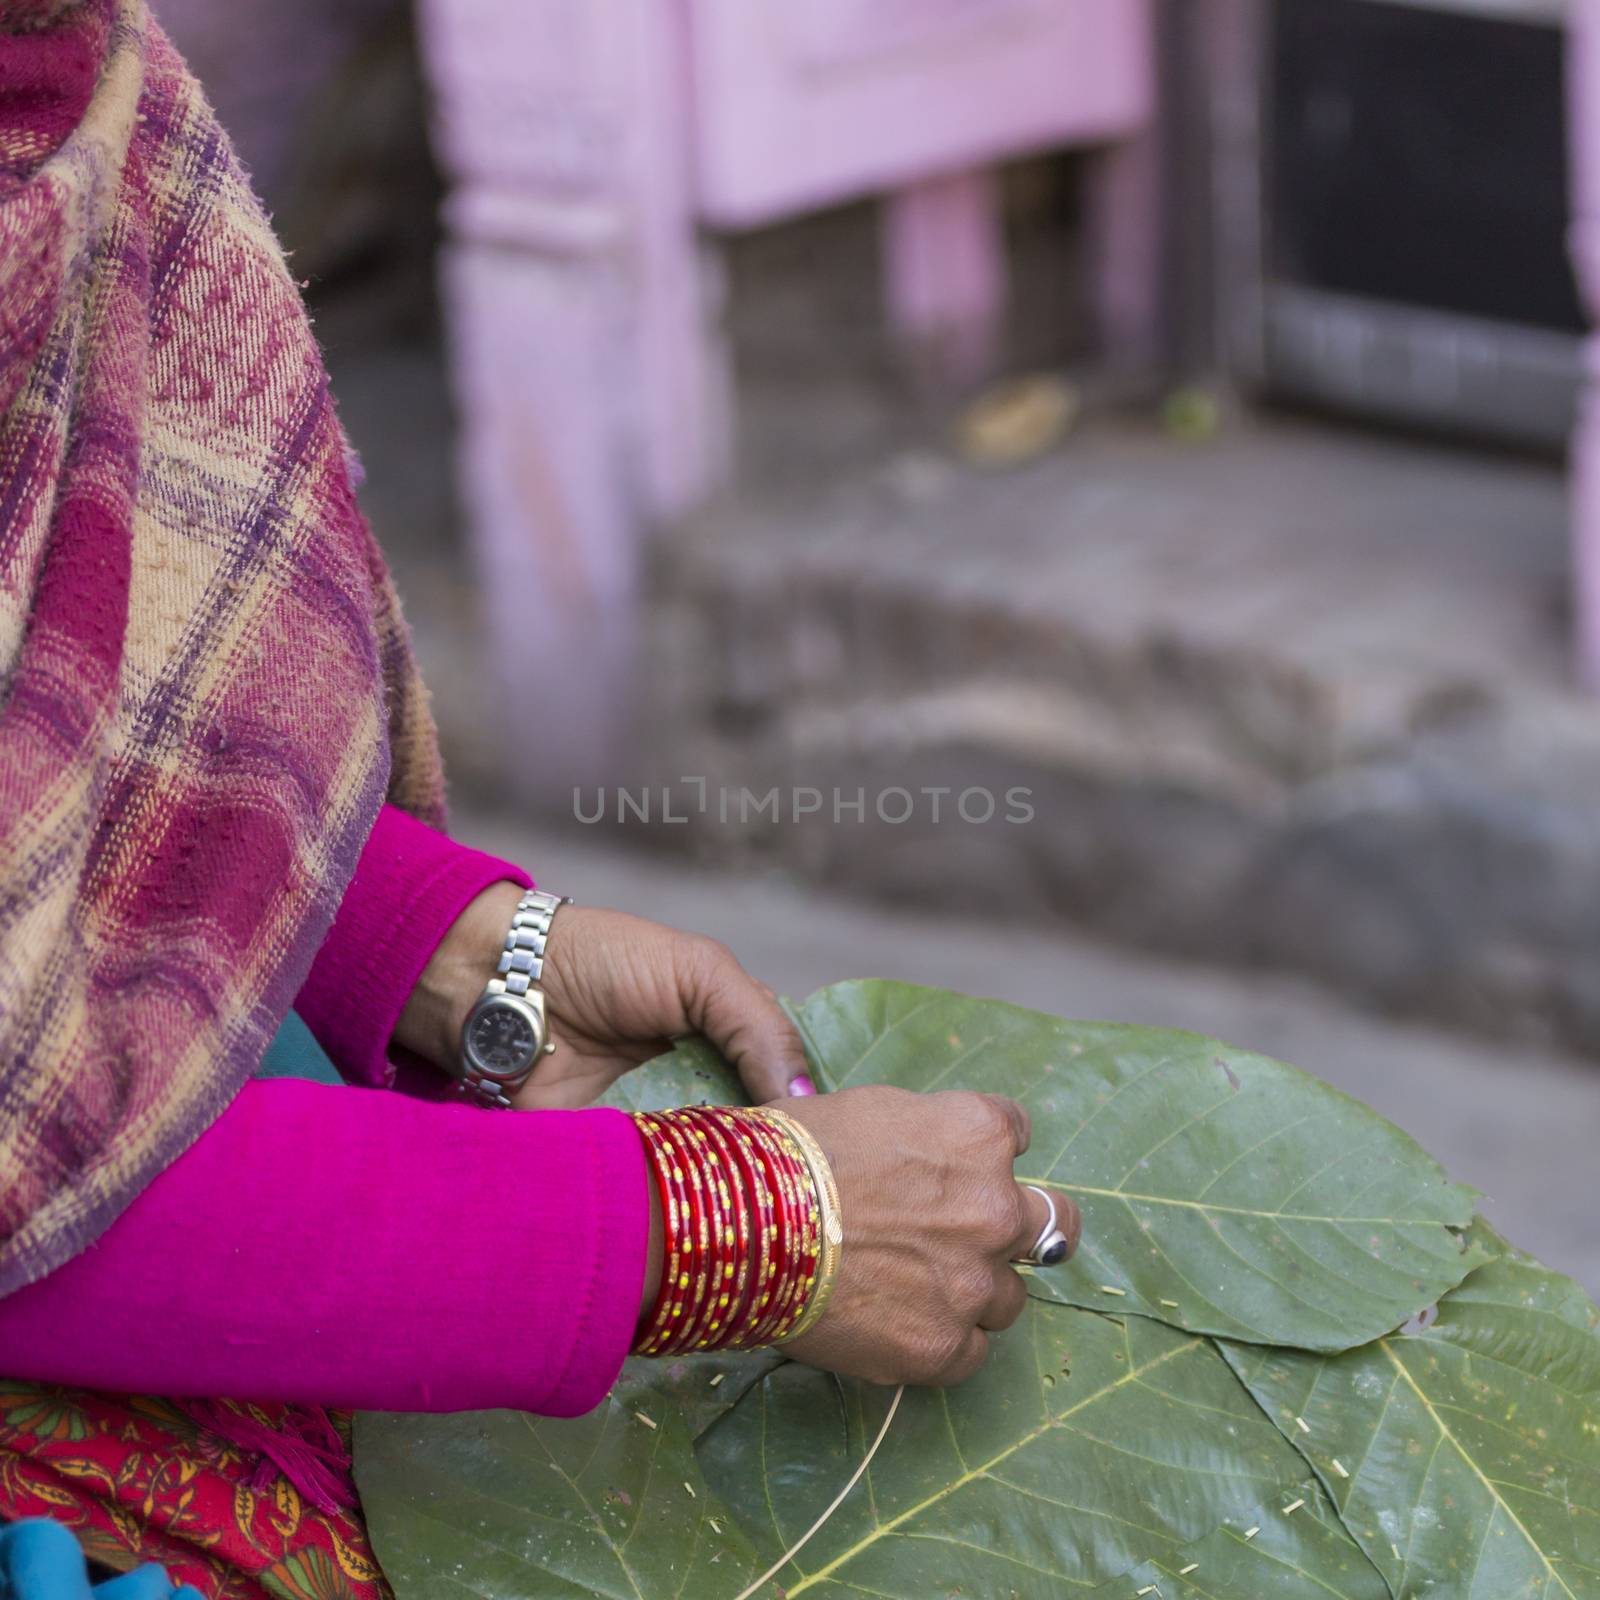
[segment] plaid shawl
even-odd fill
[[[432,727],[388,576],[354,501],[351,462],[300,298],[235,155],[189,73],[138,0],[0,0],[0,1295],[40,1277],[87,1244],[220,1113],[255,1066],[302,983],[384,798],[442,824],[442,788]]]

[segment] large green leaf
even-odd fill
[[[1459,1232],[1472,1220],[1473,1191],[1449,1183],[1439,1166],[1407,1136],[1364,1106],[1292,1067],[1196,1035],[1143,1027],[1073,1023],[1003,1004],[898,983],[863,981],[824,988],[796,1010],[811,1054],[830,1087],[883,1082],[918,1089],[963,1087],[1013,1095],[1033,1114],[1033,1146],[1018,1176],[1074,1195],[1084,1214],[1084,1245],[1073,1265],[1039,1276],[1037,1292],[1077,1306],[1148,1314],[1182,1328],[1245,1340],[1337,1351],[1389,1331],[1457,1284],[1487,1255]]]
[[[632,1600],[735,1594],[758,1570],[750,1541],[700,1477],[685,1416],[646,1385],[625,1380],[602,1406],[583,1418],[554,1420],[508,1411],[433,1416],[361,1413],[354,1433],[357,1481],[375,1549],[398,1595],[423,1600],[459,1593],[488,1600],[539,1600],[595,1596]]]
[[[1012,1333],[995,1340],[990,1364],[958,1392],[909,1391],[867,1479],[778,1579],[788,1597],[866,1595],[895,1600],[948,1596],[1048,1597],[1089,1590],[1151,1557],[1170,1557],[1226,1520],[1238,1520],[1263,1501],[1321,1498],[1303,1463],[1237,1382],[1211,1342],[1139,1317],[1116,1318],[1035,1303]],[[889,1400],[887,1392],[789,1364],[774,1371],[701,1439],[699,1455],[710,1484],[737,1513],[766,1561],[776,1560],[811,1526],[862,1457]]]
[[[1432,1325],[1383,1338],[1364,1348],[1331,1357],[1230,1345],[1224,1351],[1257,1399],[1326,1485],[1346,1524],[1399,1596],[1440,1592],[1465,1600],[1572,1600],[1600,1595],[1600,1340],[1595,1309],[1575,1284],[1518,1253],[1507,1252],[1442,1301]]]
[[[1144,1563],[1096,1590],[1094,1600],[1280,1600],[1391,1600],[1388,1585],[1318,1493],[1267,1503],[1179,1552]]]
[[[1245,1391],[1207,1333],[1335,1349],[1387,1332],[1447,1291],[1495,1248],[1490,1238],[1461,1239],[1471,1203],[1414,1144],[1369,1112],[1289,1068],[1184,1034],[1066,1023],[1013,1008],[894,984],[860,983],[828,989],[794,1010],[822,1082],[984,1088],[1018,1096],[1034,1114],[1035,1144],[1024,1174],[1078,1195],[1087,1221],[1081,1267],[1036,1277],[1034,1302],[977,1379],[950,1394],[910,1392],[870,1474],[781,1578],[788,1594],[1055,1597],[1136,1576],[1156,1594],[1381,1598],[1301,1449]],[[357,1425],[357,1473],[377,1549],[401,1600],[464,1592],[492,1600],[588,1594],[728,1600],[807,1529],[857,1465],[889,1397],[767,1356],[629,1363],[610,1401],[589,1417],[560,1422],[502,1413],[440,1418],[362,1416]],[[737,1079],[705,1045],[690,1040],[618,1086],[610,1100],[629,1109],[741,1097]],[[1459,1349],[1467,1353],[1473,1316],[1492,1344],[1505,1295],[1480,1271],[1447,1301]],[[1546,1320],[1588,1339],[1576,1302],[1544,1287]],[[1508,1256],[1505,1272],[1541,1270]]]
[[[1308,1600],[1390,1600],[1389,1587],[1322,1497],[1311,1494],[1261,1507],[1178,1552],[1145,1562],[1094,1591],[1094,1600]]]

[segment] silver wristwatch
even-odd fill
[[[528,1081],[541,1055],[553,1052],[555,1045],[549,1041],[544,994],[539,987],[547,941],[555,911],[572,900],[531,889],[519,901],[496,971],[465,1022],[462,1041],[460,1093],[487,1106],[510,1108],[512,1095]]]

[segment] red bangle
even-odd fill
[[[786,1292],[793,1267],[786,1256],[783,1220],[787,1204],[772,1167],[765,1131],[749,1117],[739,1119],[738,1129],[749,1185],[760,1198],[758,1223],[760,1266],[745,1311],[745,1328],[740,1343],[757,1348],[762,1342],[762,1333],[773,1320],[772,1311],[776,1300]]]
[[[747,1291],[741,1302],[739,1329],[730,1331],[724,1345],[752,1346],[748,1336],[764,1294],[770,1292],[770,1281],[776,1270],[776,1251],[774,1245],[776,1222],[775,1200],[751,1135],[750,1119],[724,1113],[722,1108],[707,1108],[707,1122],[718,1129],[733,1152],[738,1179],[747,1200],[747,1229],[746,1264],[749,1274]]]
[[[794,1162],[783,1149],[774,1129],[763,1122],[754,1144],[767,1172],[775,1198],[776,1221],[773,1240],[777,1269],[768,1286],[769,1292],[756,1308],[756,1321],[750,1338],[757,1346],[771,1343],[788,1319],[802,1280],[803,1225],[799,1176]]]
[[[761,1346],[775,1341],[793,1325],[804,1307],[808,1279],[815,1275],[815,1228],[806,1211],[814,1196],[810,1171],[780,1126],[754,1112],[763,1134],[757,1143],[776,1188],[778,1231],[775,1243],[781,1265],[772,1285],[772,1299],[766,1315],[752,1332],[752,1339]]]
[[[729,1252],[723,1241],[725,1218],[708,1165],[689,1128],[676,1121],[669,1112],[659,1119],[667,1145],[687,1181],[697,1249],[690,1270],[691,1281],[686,1305],[679,1327],[673,1330],[664,1354],[679,1354],[699,1347],[714,1313],[716,1285]]]
[[[701,1350],[760,1347],[779,1339],[820,1314],[819,1265],[822,1259],[822,1182],[833,1182],[797,1142],[804,1136],[782,1118],[760,1111],[705,1106],[634,1115],[651,1162],[663,1213],[664,1259],[661,1288],[635,1339],[636,1354],[666,1356]],[[838,1250],[830,1247],[827,1277],[832,1278]],[[836,1192],[830,1188],[830,1215],[837,1216]]]
[[[650,1154],[662,1206],[664,1233],[664,1265],[660,1291],[635,1348],[638,1354],[651,1355],[660,1353],[671,1335],[681,1326],[687,1297],[693,1281],[693,1224],[683,1172],[668,1150],[657,1118],[648,1112],[635,1118]]]
[[[702,1344],[709,1349],[721,1348],[741,1331],[749,1293],[753,1220],[748,1185],[727,1138],[717,1120],[702,1117],[693,1131],[706,1148],[707,1158],[725,1208],[725,1227],[722,1239],[725,1250],[713,1279],[715,1309]]]
[[[783,1338],[800,1319],[815,1287],[821,1243],[819,1210],[813,1177],[804,1155],[782,1124],[763,1118],[773,1133],[786,1165],[794,1201],[790,1216],[791,1236],[790,1253],[795,1265],[795,1282],[792,1294],[786,1300],[781,1319],[768,1336],[772,1342]]]

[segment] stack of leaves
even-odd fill
[[[1112,1600],[1412,1600],[1572,1600],[1600,1596],[1600,1314],[1576,1285],[1501,1242],[1424,1150],[1368,1109],[1291,1067],[1184,1033],[1073,1022],[938,991],[872,981],[834,985],[794,1009],[819,1084],[981,1089],[1015,1096],[1032,1112],[1034,1137],[1018,1177],[1074,1196],[1084,1212],[1084,1243],[1074,1263],[1032,1276],[1030,1307],[978,1377],[953,1392],[909,1391],[871,1469],[807,1546],[760,1592],[775,1597],[1108,1597]],[[766,1355],[630,1363],[608,1403],[585,1418],[558,1422],[512,1413],[360,1417],[355,1465],[376,1548],[400,1598],[570,1596],[731,1600],[808,1530],[866,1454],[891,1394]],[[704,1046],[687,1043],[621,1085],[628,1108],[739,1098],[737,1082]]]

